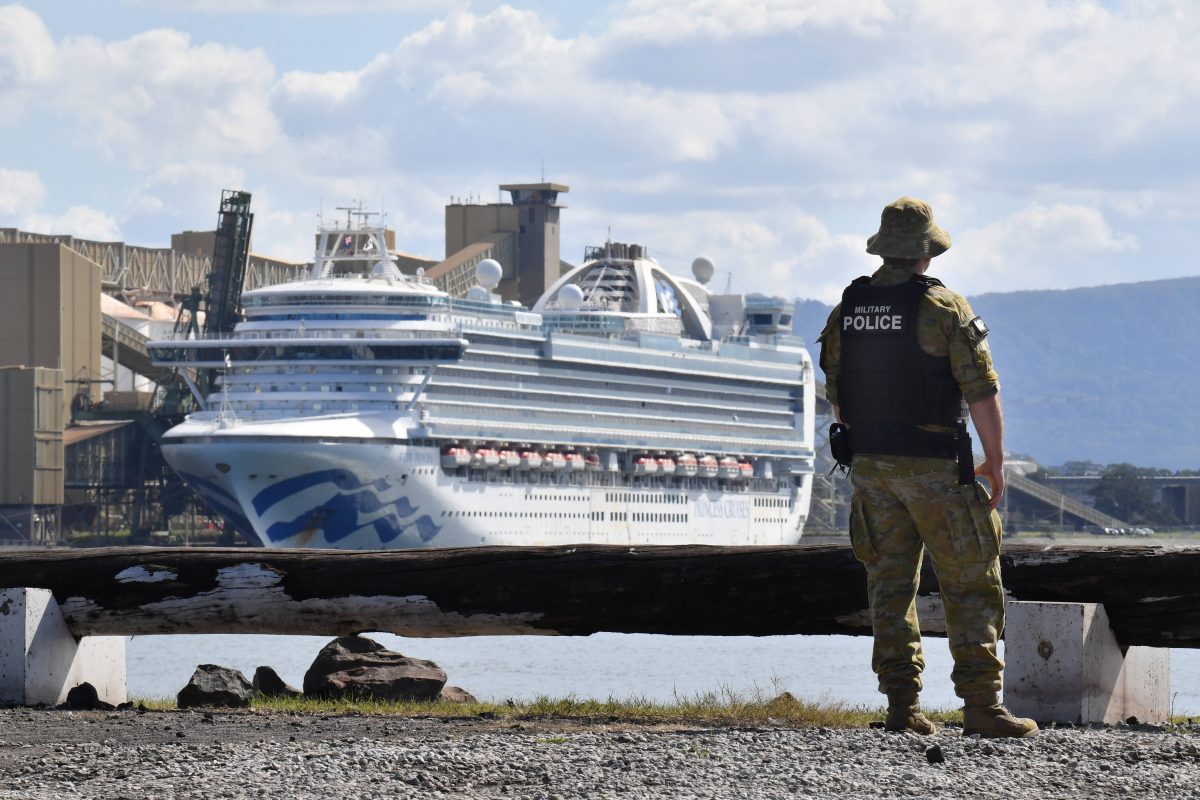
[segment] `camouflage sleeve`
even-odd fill
[[[952,372],[967,402],[972,403],[992,397],[999,391],[999,381],[993,363],[987,340],[988,331],[981,318],[974,314],[965,298],[947,291],[938,304],[943,312],[938,314],[946,343],[946,354],[950,358]]]
[[[839,304],[834,307],[818,340],[821,345],[819,363],[825,375],[826,398],[833,405],[838,405],[836,385],[841,352],[840,332],[838,328],[838,321],[841,315]]]

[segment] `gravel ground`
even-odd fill
[[[0,798],[314,798],[780,798],[784,797],[1089,798],[1103,797],[1200,798],[1200,727],[1131,726],[1051,729],[1032,740],[990,741],[961,737],[955,728],[927,737],[858,728],[849,730],[630,724],[618,722],[532,721],[297,715],[282,713],[94,712],[0,709]]]

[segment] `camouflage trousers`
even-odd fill
[[[944,459],[869,455],[855,455],[851,479],[854,490],[850,519],[850,535],[855,555],[866,566],[874,640],[872,664],[881,692],[920,687],[924,664],[916,598],[924,551],[928,550],[939,581],[949,644],[954,663],[952,678],[958,696],[1000,689],[1003,664],[996,651],[1004,623],[1004,599],[998,559],[1002,527],[998,515],[987,507],[987,490],[978,482],[970,486],[958,486],[956,462]]]

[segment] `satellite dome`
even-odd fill
[[[488,289],[482,286],[473,286],[466,293],[466,298],[470,300],[482,302],[489,302],[491,298]]]
[[[712,259],[705,256],[700,256],[695,258],[692,264],[692,272],[697,281],[703,284],[707,284],[713,276],[715,271],[715,265]]]
[[[496,288],[503,274],[502,266],[495,259],[485,259],[477,265],[475,272],[475,278],[479,285],[489,290]]]
[[[584,298],[583,292],[577,284],[567,284],[560,289],[557,294],[557,301],[560,308],[568,310],[576,310],[582,305]]]

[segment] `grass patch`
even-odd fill
[[[604,700],[540,696],[531,700],[496,703],[466,703],[398,701],[269,697],[255,697],[253,709],[260,712],[302,714],[456,718],[477,718],[516,721],[568,721],[643,724],[700,724],[717,726],[744,725],[847,728],[865,727],[884,718],[883,707],[855,706],[826,700],[810,701],[799,699],[787,692],[767,694],[757,689],[743,694],[724,689],[678,698],[671,702],[657,702],[637,697]],[[929,718],[942,723],[961,722],[961,711],[926,710]],[[151,698],[138,701],[151,710],[168,711],[177,708],[173,699]],[[545,743],[557,743],[555,739],[547,739]]]

